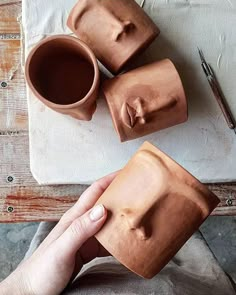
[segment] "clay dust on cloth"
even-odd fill
[[[143,8],[160,28],[161,34],[153,43],[148,50],[137,59],[136,66],[167,57],[172,59],[180,73],[189,103],[189,118],[188,122],[132,141],[121,144],[115,132],[107,106],[101,94],[98,100],[98,107],[91,122],[79,121],[55,112],[46,107],[27,90],[29,114],[30,162],[31,170],[36,180],[41,184],[90,183],[100,177],[124,166],[132,155],[146,139],[168,154],[203,182],[236,181],[236,140],[235,135],[227,126],[202,70],[198,54],[197,47],[202,49],[208,62],[212,65],[235,118],[236,116],[236,85],[235,81],[236,73],[236,0],[149,0],[141,1]],[[48,36],[58,34],[72,34],[66,26],[67,16],[77,0],[22,0],[23,10],[22,21],[25,37],[25,50],[26,56],[31,48],[39,41]]]

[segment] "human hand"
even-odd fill
[[[59,222],[29,259],[24,262],[4,281],[0,285],[0,293],[6,295],[14,294],[17,295],[51,295],[60,294],[67,285],[78,273],[84,264],[97,257],[110,255],[99,243],[93,236],[96,234],[105,222],[107,215],[106,209],[101,205],[93,206],[115,177],[116,172],[103,178],[91,185],[81,196],[75,205],[64,214]]]

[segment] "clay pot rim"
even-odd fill
[[[96,89],[99,83],[99,69],[97,60],[93,52],[86,43],[79,39],[75,37],[61,34],[59,34],[49,37],[48,37],[39,42],[30,52],[28,55],[25,66],[25,74],[28,85],[31,90],[35,96],[45,104],[53,108],[62,109],[70,109],[79,106],[88,100]],[[92,85],[90,89],[86,95],[83,98],[76,102],[71,104],[56,104],[45,98],[36,90],[32,82],[31,81],[29,73],[30,64],[31,60],[35,53],[38,49],[40,47],[44,44],[56,39],[66,39],[76,43],[81,47],[88,56],[90,59],[94,69],[94,76]]]

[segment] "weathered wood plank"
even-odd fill
[[[78,185],[69,186],[63,185],[58,186],[42,186],[12,188],[0,188],[0,222],[13,222],[36,221],[43,221],[41,220],[54,221],[60,219],[61,215],[71,207],[78,199],[81,194],[86,188],[86,186]],[[4,194],[5,198],[1,198]]]
[[[36,185],[36,182],[32,176],[30,171],[29,160],[29,152],[28,135],[20,133],[21,134],[0,136],[0,187],[26,186]]]
[[[69,209],[78,199],[81,194],[87,187],[83,185],[61,185],[59,186],[42,186],[10,188],[0,188],[0,222],[14,222],[37,221],[54,221],[59,220],[63,213]],[[221,198],[221,202],[218,208],[213,213],[213,215],[236,215],[236,188],[231,186],[227,188],[223,185],[215,187],[211,185],[210,187],[215,189],[212,190]],[[227,205],[228,195],[228,189],[232,192],[231,197],[231,206]]]
[[[2,6],[7,6],[15,4],[21,4],[22,1],[20,0],[1,0],[0,4],[0,8]]]
[[[208,185],[209,189],[215,193],[221,200],[221,202],[215,210],[214,209],[213,215],[236,215],[236,183],[232,183],[228,184],[212,184]]]
[[[0,96],[1,100],[0,107],[0,132],[8,130],[27,130],[28,126],[27,101],[26,99],[25,84],[24,76],[21,67],[21,51],[20,28],[19,22],[16,20],[21,11],[21,6],[19,2],[13,1],[5,1],[3,4],[1,0],[0,11]],[[9,6],[5,4],[10,3]]]
[[[19,33],[20,31],[20,25],[18,19],[18,18],[21,13],[21,1],[7,0],[1,0],[0,3],[0,33]]]
[[[0,110],[0,131],[9,130],[27,130],[28,126],[28,121],[27,104],[25,88],[25,82],[21,67],[20,60],[20,40],[1,40],[0,43],[0,95],[1,99]]]

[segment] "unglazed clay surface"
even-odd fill
[[[197,229],[205,219],[217,205],[220,200],[202,184],[179,165],[162,152],[146,141],[115,179],[97,202],[102,204],[108,209],[108,219],[101,231],[97,233],[96,238],[111,254],[132,271],[146,278],[151,278],[159,272],[169,261]]]
[[[104,82],[103,87],[104,92],[112,117],[115,128],[119,136],[121,141],[125,141],[137,138],[151,133],[187,121],[187,103],[183,87],[179,76],[173,64],[168,58],[159,62],[152,63],[111,79]]]
[[[96,56],[108,69],[114,73],[118,72],[128,61],[131,58],[149,45],[159,33],[159,29],[139,6],[134,0],[79,0],[71,12],[68,19],[67,24],[72,31],[82,40],[87,43],[94,52]]]
[[[60,35],[44,39],[30,53],[26,63],[26,79],[31,89],[37,98],[38,98],[49,107],[59,112],[70,115],[78,119],[85,120],[90,120],[96,108],[96,99],[98,91],[99,81],[99,74],[97,62],[95,57],[89,48],[82,42],[76,38]]]

